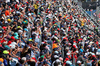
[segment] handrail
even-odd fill
[[[100,25],[96,22],[95,18],[91,17],[81,6],[78,6],[82,11],[85,15],[87,17],[91,20],[94,25],[98,26]]]

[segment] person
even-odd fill
[[[81,61],[77,61],[77,66],[81,66]]]
[[[94,59],[92,62],[92,66],[96,66],[97,64],[97,59]]]
[[[34,11],[37,16],[38,13],[38,8],[39,6],[38,1],[32,6],[36,9]]]
[[[83,10],[80,9],[77,4],[73,2],[73,3],[69,0],[68,1],[54,0],[47,1],[43,0],[37,0],[39,1],[33,0],[35,1],[31,0],[27,1],[28,0],[15,0],[17,1],[12,0],[6,3],[7,2],[4,2],[0,3],[0,56],[0,64],[2,64],[6,66],[22,66],[26,65],[35,66],[73,66],[77,65],[79,66],[83,65],[87,65],[91,66],[91,64],[95,66],[95,64],[99,63],[98,59],[99,59],[98,55],[95,54],[98,53],[99,53],[99,43],[100,45],[99,39],[100,39],[97,32],[99,27],[91,20],[87,19],[87,16],[84,15]],[[96,60],[97,58],[97,62]]]

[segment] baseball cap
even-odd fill
[[[28,31],[28,29],[26,28],[23,29],[26,31]]]
[[[18,39],[18,36],[14,36],[15,39]]]
[[[3,58],[0,58],[0,62],[3,62],[4,61]]]
[[[19,36],[17,32],[14,33],[15,36]]]
[[[11,19],[7,19],[7,21],[11,22]]]
[[[4,30],[8,28],[4,26],[2,27]]]
[[[11,39],[14,40],[15,40],[14,36],[12,36]]]
[[[78,64],[82,62],[81,61],[77,61]]]
[[[44,58],[44,55],[42,55],[41,58]]]
[[[10,52],[6,50],[5,51],[4,49],[3,54],[8,54]]]
[[[70,64],[71,66],[72,62],[70,61],[66,61],[66,64]]]
[[[66,53],[66,55],[70,55],[70,53]]]

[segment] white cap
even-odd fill
[[[31,13],[28,13],[28,16],[31,16]]]
[[[78,64],[82,62],[81,61],[77,61]]]
[[[69,47],[66,47],[66,49],[69,49]]]
[[[58,54],[60,52],[57,51],[53,52]]]
[[[24,46],[25,46],[25,43],[21,42],[20,44]]]
[[[71,65],[73,63],[70,61],[66,61],[66,63]]]
[[[78,51],[75,52],[78,53]]]
[[[57,59],[56,62],[61,62],[61,60]]]
[[[88,47],[91,47],[91,45],[88,45]]]
[[[100,52],[96,52],[96,55],[100,55]]]
[[[85,56],[89,55],[87,54],[89,53],[85,53]]]
[[[66,55],[70,55],[70,53],[66,53]]]
[[[24,32],[22,30],[18,30],[19,35],[20,34]]]
[[[90,54],[94,55],[96,54],[92,53]]]
[[[15,42],[13,42],[9,45],[16,45],[18,43]]]
[[[26,61],[26,57],[22,57],[22,60]]]
[[[10,49],[14,49],[15,47],[15,45],[8,45],[12,48]]]
[[[55,55],[54,54],[54,58],[59,58],[59,56]]]

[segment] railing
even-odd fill
[[[85,17],[86,17],[91,20],[91,21],[95,26],[99,26],[99,25],[96,21],[96,19],[92,17],[80,6],[77,7],[80,8],[85,15]]]

